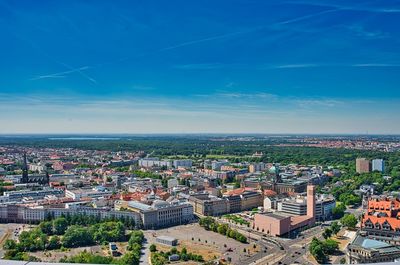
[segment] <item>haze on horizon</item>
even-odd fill
[[[396,0],[380,1],[333,0],[265,1],[260,0],[182,1],[77,1],[22,1],[0,0],[0,114],[0,134],[27,133],[237,133],[386,134],[400,134],[400,2]]]

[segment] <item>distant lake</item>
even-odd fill
[[[59,137],[55,138],[47,138],[50,140],[119,140],[122,138],[108,137]]]

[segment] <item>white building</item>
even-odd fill
[[[213,161],[211,165],[212,170],[218,171],[221,170],[221,167],[229,163],[226,161]]]
[[[88,197],[93,199],[112,195],[112,191],[101,190],[91,189],[67,189],[65,192],[65,196],[71,198],[75,200],[81,200],[81,198]]]
[[[384,160],[382,159],[375,159],[373,160],[372,161],[372,171],[375,171],[384,172]]]
[[[186,160],[174,160],[173,162],[173,166],[176,168],[180,168],[178,167],[185,168],[191,168],[192,166],[192,160],[188,159],[184,159]]]
[[[146,168],[157,167],[161,167],[166,166],[164,167],[171,168],[172,166],[172,162],[169,160],[161,160],[158,158],[143,158],[138,161],[139,166],[142,167]]]
[[[29,170],[36,172],[43,173],[41,172],[45,171],[45,165],[43,165],[40,163],[36,164],[30,164],[29,166]]]
[[[178,180],[174,178],[173,179],[169,179],[167,183],[168,187],[169,188],[173,188],[178,186],[179,184]]]

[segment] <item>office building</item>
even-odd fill
[[[369,160],[365,158],[357,158],[356,161],[356,172],[359,173],[369,173],[371,170],[370,160]]]
[[[189,197],[189,202],[193,207],[194,212],[202,216],[220,216],[228,213],[229,212],[229,208],[228,202],[226,199],[222,199],[215,196],[212,196],[206,193],[202,193],[198,194],[194,194]]]
[[[308,204],[307,202],[308,198],[302,197],[295,198],[285,199],[277,203],[277,210],[287,214],[294,215],[311,215],[312,212],[308,213]],[[334,198],[330,196],[322,196],[316,197],[315,208],[315,215],[316,221],[321,221],[328,220],[332,218],[332,209],[336,207],[336,202]]]
[[[384,160],[382,159],[373,159],[372,162],[372,171],[375,171],[384,172],[385,169],[384,164]]]
[[[261,162],[262,163],[254,163],[249,165],[249,171],[250,173],[254,173],[258,172],[263,171],[266,169],[266,164]]]
[[[138,165],[141,167],[145,168],[158,167],[164,167],[171,168],[172,166],[172,162],[169,160],[161,160],[158,158],[143,158],[138,161]]]
[[[62,208],[42,207],[31,207],[21,206],[13,204],[2,204],[0,207],[0,221],[8,223],[10,222],[21,223],[37,223],[43,221],[46,217],[51,216],[55,218],[68,215],[72,216],[77,214],[82,215],[94,216],[102,219],[113,218],[120,219],[124,218],[125,219],[129,218],[133,220],[135,224],[135,226],[139,228],[142,227],[142,222],[141,217],[138,213],[134,212],[124,211],[117,211],[108,209],[87,207],[78,205],[69,208],[67,207]]]
[[[186,224],[192,220],[193,220],[193,206],[188,203],[182,203],[178,201],[168,202],[160,200],[156,200],[150,205],[139,202],[133,201],[128,202],[128,209],[135,212],[139,213],[142,221],[142,225],[144,229],[154,229],[178,225]]]
[[[221,167],[229,163],[226,161],[213,161],[211,164],[212,171],[213,170],[217,171],[221,170]]]
[[[33,200],[37,200],[45,198],[46,196],[53,195],[57,197],[62,197],[64,196],[64,192],[63,190],[50,188],[47,187],[42,190],[30,190],[10,191],[4,192],[4,196],[0,196],[0,201],[9,202],[19,202],[23,200],[24,198],[28,198]]]
[[[272,213],[265,213],[255,214],[254,218],[253,227],[256,230],[270,235],[277,236],[287,236],[291,237],[292,235],[296,234],[297,230],[314,224],[316,219],[316,209],[315,186],[309,185],[307,188],[307,215],[293,216],[284,213],[279,211]]]
[[[173,162],[173,166],[176,168],[191,168],[192,166],[192,160],[188,159],[184,159],[186,160],[174,160]]]

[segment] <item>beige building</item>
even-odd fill
[[[359,173],[369,173],[371,170],[371,165],[370,160],[369,160],[365,158],[357,158],[356,161],[356,172]]]
[[[196,194],[189,197],[189,202],[193,207],[194,212],[197,214],[204,216],[219,216],[228,213],[228,205],[227,200],[219,198],[214,196],[210,196],[209,194]]]

